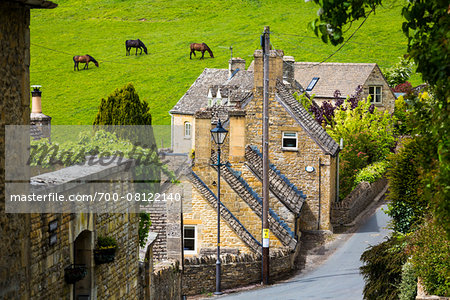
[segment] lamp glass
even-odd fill
[[[223,144],[227,135],[228,132],[229,131],[224,128],[223,128],[221,123],[220,120],[219,120],[215,128],[211,130],[211,134],[213,139],[215,143],[219,145]]]

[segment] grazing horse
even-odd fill
[[[195,57],[196,56],[195,51],[201,51],[202,53],[202,57],[199,59],[203,59],[205,51],[208,51],[210,55],[211,58],[215,58],[214,57],[213,53],[206,43],[194,43],[190,44],[190,59],[192,59],[192,55],[193,53]]]
[[[144,44],[140,39],[136,39],[138,40],[126,40],[126,44],[125,42],[126,48],[126,55],[130,55],[130,50],[132,47],[137,49],[135,55],[137,55],[138,48],[139,49],[141,50],[140,53],[141,55],[142,53],[142,49],[144,50],[145,54],[149,54],[147,52],[147,48]]]
[[[74,72],[76,67],[77,70],[79,70],[78,65],[80,63],[85,63],[85,65],[83,69],[88,69],[88,65],[91,60],[96,66],[97,67],[99,66],[98,62],[91,56],[87,54],[83,56],[75,56],[73,57],[74,65]]]

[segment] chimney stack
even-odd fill
[[[238,69],[241,71],[245,70],[245,63],[246,63],[244,59],[237,57],[239,58],[231,58],[229,61],[229,78],[231,79],[233,75]]]
[[[269,90],[275,87],[277,79],[283,79],[283,60],[284,52],[281,50],[269,50]],[[255,50],[254,55],[254,87],[257,89],[263,89],[263,50]]]
[[[284,56],[283,59],[283,80],[291,85],[291,87],[294,87],[295,78],[294,77],[294,66],[295,60],[293,56]]]
[[[50,141],[51,131],[51,117],[48,116],[42,113],[42,109],[41,96],[42,93],[40,89],[41,88],[40,84],[31,86],[32,90],[31,92],[32,96],[32,108],[30,116],[30,122],[31,132],[30,133],[33,139],[38,140],[42,138],[48,138]]]

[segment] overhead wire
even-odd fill
[[[364,24],[370,15],[374,10],[372,9],[367,15],[361,23],[356,29],[342,44],[338,49],[329,55],[321,61],[318,63],[307,66],[301,67],[301,69],[305,69],[312,68],[321,64],[327,61],[328,60],[341,50],[352,38]],[[309,38],[309,36],[308,36],[302,36],[306,38],[307,37]],[[286,35],[291,35],[289,34],[288,34]]]

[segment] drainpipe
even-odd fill
[[[321,214],[321,166],[322,166],[321,162],[321,158],[319,156],[318,179],[319,183],[318,192],[318,217],[317,230],[320,230]]]
[[[336,178],[336,202],[339,202],[339,175],[340,171],[339,167],[340,161],[340,152],[338,152],[337,157]],[[339,149],[342,150],[343,148],[343,138],[340,138],[340,142]]]
[[[174,116],[171,114],[170,113],[171,117],[171,149],[173,152],[174,148]]]

